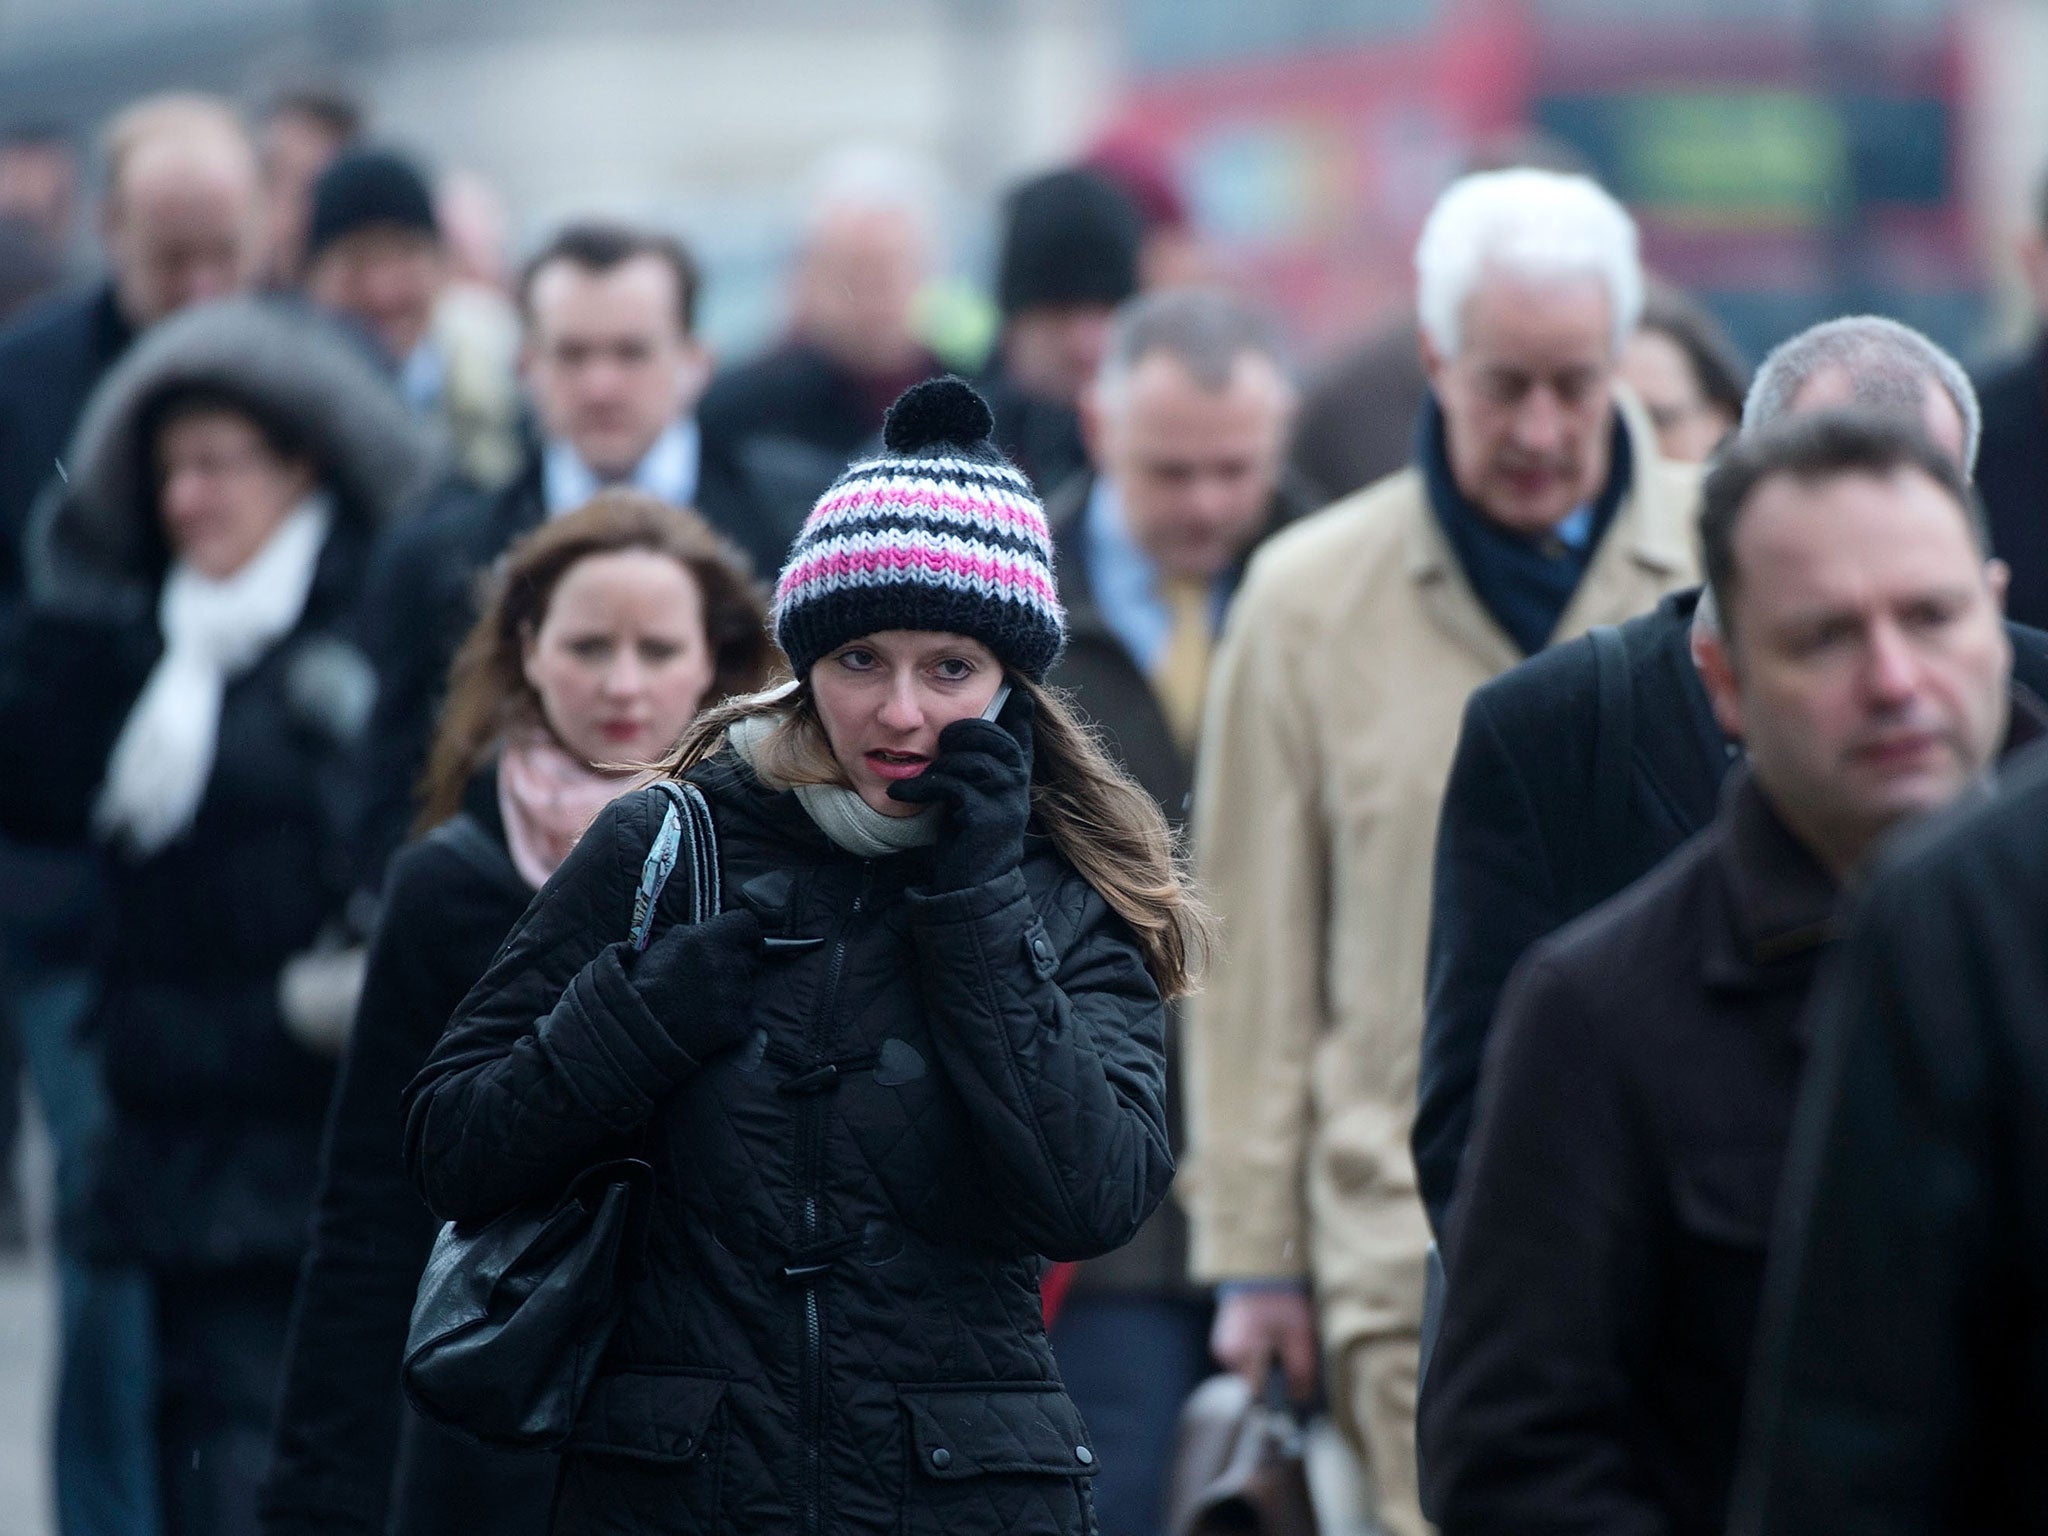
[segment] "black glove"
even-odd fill
[[[1034,706],[1028,693],[1014,692],[995,722],[977,718],[954,721],[943,729],[938,739],[940,755],[920,776],[890,785],[889,796],[907,804],[943,806],[944,823],[935,852],[932,891],[960,891],[976,886],[1020,864],[1030,808]]]
[[[750,1003],[754,979],[760,963],[762,931],[754,913],[740,908],[698,924],[677,923],[660,932],[630,966],[629,975],[643,1002],[679,1047],[698,1063],[745,1038],[751,1027]]]

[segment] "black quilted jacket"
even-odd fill
[[[769,792],[728,753],[696,772],[718,823],[725,908],[752,907],[774,940],[752,1003],[752,1037],[695,1070],[639,999],[623,937],[662,801],[649,789],[606,809],[524,918],[409,1090],[406,1156],[431,1205],[449,1219],[481,1219],[556,1191],[588,1164],[639,1147],[656,1167],[657,1192],[646,1262],[566,1460],[555,1529],[565,1532],[1092,1532],[1093,1445],[1058,1379],[1040,1319],[1039,1258],[1087,1259],[1126,1242],[1166,1193],[1172,1171],[1163,1115],[1163,1006],[1130,932],[1042,837],[1030,838],[1024,862],[963,893],[921,894],[929,856],[919,851],[863,862],[830,845],[790,794]],[[664,911],[683,900],[681,877],[670,881]]]

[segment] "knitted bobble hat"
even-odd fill
[[[979,639],[1013,672],[1041,681],[1065,643],[1065,617],[1056,593],[1048,521],[1029,483],[990,441],[994,423],[986,404],[965,381],[947,376],[915,385],[891,406],[883,428],[885,455],[852,464],[817,502],[799,534],[777,585],[773,620],[776,638],[800,680],[831,650],[861,636],[889,630],[947,631]]]

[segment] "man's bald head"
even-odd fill
[[[256,279],[261,248],[258,157],[239,118],[225,103],[201,95],[156,96],[130,107],[116,118],[104,136],[108,179],[103,232],[122,313],[137,327],[147,326],[188,305],[247,289]]]

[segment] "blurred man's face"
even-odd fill
[[[373,334],[394,363],[403,363],[426,336],[447,267],[440,242],[433,236],[411,229],[387,225],[364,227],[323,247],[307,272],[307,292],[318,305],[356,319]]]
[[[604,479],[628,477],[666,427],[694,409],[709,377],[709,353],[682,330],[675,272],[658,257],[647,254],[600,272],[563,259],[550,263],[534,276],[523,369],[547,436],[568,442],[592,473]]]
[[[848,209],[826,216],[803,255],[796,278],[794,317],[796,332],[857,374],[882,376],[904,368],[922,350],[914,329],[913,306],[930,267],[930,247],[916,220],[906,212],[880,209]]]
[[[1026,394],[1075,408],[1083,391],[1099,371],[1109,336],[1114,307],[1098,304],[1045,305],[1018,313],[1006,322],[1001,345],[1006,372]]]
[[[1249,352],[1239,356],[1224,389],[1207,389],[1178,359],[1163,351],[1144,356],[1113,392],[1092,385],[1083,400],[1083,428],[1096,469],[1116,488],[1129,533],[1168,577],[1209,581],[1236,564],[1266,523],[1281,470],[1294,402],[1293,389],[1270,360]]]
[[[1659,451],[1668,461],[1703,464],[1737,422],[1734,413],[1708,399],[1685,349],[1662,331],[1647,328],[1636,331],[1624,352],[1619,372],[1644,405],[1657,435]]]
[[[77,192],[77,162],[74,154],[67,144],[38,142],[13,144],[0,148],[0,214],[21,219],[33,225],[52,250],[62,250],[71,239]]]
[[[1903,469],[1888,476],[1844,472],[1810,484],[1779,475],[1758,485],[1736,529],[1734,550],[1739,579],[1722,616],[1722,634],[1702,639],[1696,654],[1722,728],[1746,744],[1758,781],[1789,827],[1839,876],[1852,871],[1886,829],[1947,804],[1984,773],[2002,741],[2007,721],[2011,651],[2001,620],[2005,572],[1979,555],[1961,508],[1925,474]]]
[[[310,208],[311,188],[319,176],[346,146],[346,141],[325,123],[295,110],[276,113],[263,124],[259,137],[266,218],[265,270],[271,281],[283,287],[298,281]]]
[[[1579,507],[1596,499],[1607,479],[1615,367],[1611,303],[1604,283],[1596,277],[1529,279],[1497,272],[1483,276],[1464,305],[1459,353],[1445,358],[1425,334],[1422,345],[1426,373],[1444,414],[1451,474],[1460,491],[1487,516],[1507,529],[1526,534],[1547,533]]]
[[[184,307],[247,289],[256,279],[261,251],[258,186],[253,161],[231,145],[167,140],[141,144],[130,153],[120,182],[110,193],[104,234],[122,311],[132,324],[145,327]]]
[[[1968,474],[1971,466],[1966,462],[1967,430],[1960,410],[1938,381],[1930,377],[1923,382],[1920,425],[1930,440]],[[1855,404],[1855,384],[1849,371],[1837,365],[1818,369],[1800,386],[1787,406],[1787,415]]]

